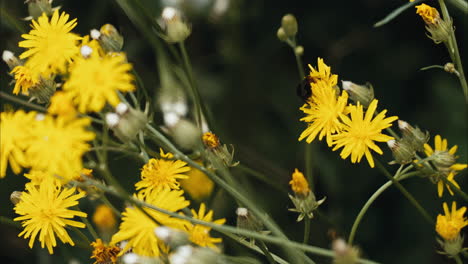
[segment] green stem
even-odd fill
[[[258,242],[258,246],[263,253],[267,260],[269,264],[274,264],[276,263],[268,249],[265,243],[266,242],[260,241]]]
[[[90,246],[91,242],[87,236],[81,231],[76,227],[71,227],[71,229],[88,245],[88,247],[92,247]]]
[[[454,261],[455,259],[456,264],[462,264],[463,263],[459,255],[455,255],[454,257],[453,255]]]
[[[192,94],[195,110],[195,116],[196,122],[199,128],[201,128],[203,111],[202,112],[202,107],[199,92],[196,86],[196,84],[193,75],[192,68],[189,57],[186,50],[184,42],[183,41],[178,43],[181,51],[185,69],[189,79]]]
[[[468,103],[468,86],[464,72],[461,59],[459,50],[455,34],[455,31],[452,29],[450,32],[450,38],[448,42],[448,51],[454,63],[459,74],[458,76],[459,78],[460,83],[462,87],[465,98],[465,102]],[[445,21],[449,21],[452,19],[451,18],[449,14],[444,0],[439,0],[439,4],[442,12],[443,17]]]
[[[0,91],[0,98],[3,98],[12,102],[28,107],[35,110],[43,112],[47,112],[47,108],[44,107],[27,101],[17,97],[17,96],[10,95],[2,91]]]
[[[106,194],[104,194],[100,196],[101,201],[113,211],[115,215],[116,215],[120,218],[121,218],[121,214],[119,210],[117,210],[113,204],[109,201],[105,195]]]
[[[84,186],[91,184],[96,187],[119,198],[137,205],[151,209],[168,215],[172,217],[188,221],[194,224],[198,224],[209,227],[219,232],[223,233],[225,232],[233,234],[237,234],[242,236],[249,237],[282,246],[288,246],[307,252],[318,255],[329,257],[334,257],[335,253],[331,250],[321,248],[307,245],[282,238],[269,235],[262,234],[248,230],[226,225],[220,225],[189,217],[178,213],[165,210],[137,199],[134,197],[126,195],[115,188],[111,188],[95,180],[88,179],[87,182],[83,183],[76,181],[72,182],[78,186]],[[376,264],[376,262],[359,258],[358,263],[367,264]]]
[[[459,9],[465,14],[467,14],[468,12],[468,3],[466,1],[462,0],[449,0],[450,3],[454,6]]]
[[[449,185],[451,190],[456,193],[467,202],[468,202],[468,195],[456,186],[450,181],[445,177],[441,177],[445,184]]]
[[[267,177],[267,176],[262,173],[255,170],[241,163],[235,167],[233,167],[253,176],[259,180],[260,180],[266,184],[267,184],[274,188],[278,191],[285,194],[287,193],[287,190],[286,190],[280,186],[282,185],[277,184],[277,182],[272,180],[272,179]]]
[[[91,235],[94,239],[95,240],[99,237],[96,232],[94,228],[86,217],[81,217],[82,220],[85,224],[87,228]]]
[[[20,229],[22,229],[21,223],[19,222],[17,222],[11,219],[4,216],[0,216],[0,223],[2,224],[6,224],[14,227]]]
[[[431,217],[427,212],[413,196],[397,181],[396,181],[380,161],[376,160],[375,162],[377,166],[389,180],[393,181],[392,182],[400,191],[413,205],[421,214],[426,221],[432,226],[434,225],[434,221]]]
[[[308,242],[310,234],[310,227],[311,221],[309,217],[305,217],[304,220],[304,231],[303,244],[308,244]]]

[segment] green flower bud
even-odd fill
[[[10,200],[13,204],[14,205],[15,205],[22,200],[21,199],[22,192],[18,191],[13,191],[10,196]]]
[[[255,216],[249,212],[250,211],[246,208],[240,207],[236,209],[237,219],[237,227],[240,228],[250,230],[257,232],[259,232],[263,230],[263,225],[261,221]]]
[[[203,247],[195,247],[187,245],[178,248],[174,253],[169,256],[169,262],[172,263],[196,264],[211,264],[226,263],[222,255],[218,253],[211,249]]]
[[[299,46],[296,47],[295,50],[294,49],[296,55],[298,56],[302,56],[304,52],[304,47],[299,45]]]
[[[442,42],[447,42],[449,39],[453,31],[453,24],[451,18],[447,21],[442,19],[437,19],[437,23],[431,24],[426,24],[426,26],[425,27],[429,34],[427,36],[434,41],[435,44],[438,44]]]
[[[424,149],[424,144],[426,144],[429,140],[430,136],[428,132],[423,132],[417,127],[413,127],[409,124],[406,122],[402,120],[398,120],[398,125],[403,135],[403,141],[408,144],[416,151],[423,151]]]
[[[360,252],[358,248],[348,245],[342,238],[338,238],[332,242],[332,250],[334,251],[335,255],[334,254],[333,264],[356,264],[359,258]]]
[[[298,30],[298,26],[296,18],[291,14],[287,14],[283,16],[281,24],[285,34],[289,37],[293,37],[297,34]]]
[[[53,79],[43,79],[41,76],[38,84],[28,90],[31,99],[36,99],[40,103],[47,103],[51,100],[50,99],[55,92],[57,88],[57,85]]]
[[[123,142],[127,142],[133,140],[137,136],[138,132],[142,131],[145,127],[147,122],[148,122],[147,117],[144,113],[139,110],[134,109],[123,103],[120,103],[116,108],[116,113],[108,113],[106,116],[106,122],[109,127],[113,130],[115,135]]]
[[[295,207],[296,208],[290,208],[289,211],[297,212],[301,214],[297,218],[298,223],[300,221],[306,216],[311,220],[314,216],[313,211],[317,209],[326,199],[326,197],[322,198],[321,200],[317,201],[315,196],[313,192],[311,191],[310,190],[306,196],[299,195],[293,196],[288,194],[289,197],[293,203]]]
[[[439,253],[445,254],[449,256],[455,256],[459,254],[464,250],[463,247],[464,238],[459,234],[455,239],[451,240],[445,240],[437,239],[437,241],[444,251]]]
[[[392,151],[395,161],[393,162],[400,164],[406,164],[411,163],[415,155],[416,154],[414,149],[405,141],[401,141],[397,142],[396,140],[392,139],[387,142],[387,144]]]
[[[174,140],[178,145],[184,149],[191,150],[197,149],[201,148],[202,144],[201,139],[201,132],[199,128],[194,124],[186,119],[180,118],[173,126],[169,127],[170,132]]]
[[[172,7],[165,7],[162,13],[160,24],[165,32],[165,40],[170,43],[176,43],[184,41],[191,33],[191,29],[189,25],[183,20],[179,11]]]
[[[122,37],[113,25],[109,24],[104,24],[100,29],[100,35],[98,39],[98,41],[101,46],[106,53],[109,52],[118,52],[122,49],[124,41],[123,37]]]
[[[177,248],[191,243],[190,242],[187,232],[183,232],[164,226],[159,226],[161,227],[156,227],[154,230],[155,235],[167,245],[172,249],[177,249]]]
[[[289,38],[288,37],[285,32],[283,28],[281,27],[280,27],[277,32],[277,36],[279,40],[284,42],[285,41]]]
[[[42,13],[44,13],[48,16],[52,15],[53,11],[53,9],[51,5],[53,1],[45,0],[26,0],[28,1],[24,2],[28,4],[28,12],[31,18],[36,19],[42,15]]]
[[[358,85],[350,81],[342,81],[342,88],[348,92],[349,96],[350,99],[357,103],[358,102],[366,108],[367,108],[374,98],[374,91],[372,86],[369,82],[365,85]]]
[[[10,70],[12,70],[17,66],[22,65],[21,61],[14,55],[14,53],[8,50],[4,50],[2,54],[2,58],[8,66]]]

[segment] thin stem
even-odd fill
[[[91,242],[87,236],[81,231],[76,227],[71,227],[72,230],[90,247]]]
[[[308,244],[308,242],[310,234],[310,227],[311,221],[309,217],[305,217],[304,220],[304,231],[303,244]]]
[[[94,240],[98,239],[99,237],[96,232],[94,228],[86,217],[81,217],[82,220],[85,224],[92,237],[94,238]]]
[[[151,209],[168,215],[172,217],[188,221],[194,224],[198,224],[209,227],[219,232],[223,233],[225,232],[233,234],[237,234],[242,236],[249,237],[282,246],[288,246],[307,252],[318,255],[329,257],[334,257],[334,252],[331,250],[321,248],[307,245],[282,238],[269,235],[262,234],[249,230],[226,225],[219,225],[211,222],[207,222],[163,209],[139,200],[134,197],[125,195],[125,194],[117,190],[119,188],[111,188],[97,181],[89,179],[84,183],[73,181],[78,186],[84,186],[91,184],[96,187],[119,198],[137,205]],[[358,263],[367,264],[378,264],[376,262],[359,258]]]
[[[246,173],[251,175],[274,188],[282,193],[287,193],[287,191],[274,181],[272,180],[262,173],[255,170],[246,166],[241,163],[242,164],[237,165],[235,168],[240,170]]]
[[[465,102],[468,103],[468,86],[464,72],[461,59],[459,50],[455,34],[455,31],[452,29],[450,32],[450,38],[448,44],[448,51],[454,63],[459,74],[458,76],[459,78],[460,83],[462,87],[465,98]],[[445,21],[449,21],[452,19],[451,18],[449,14],[444,0],[439,0],[439,4],[442,12],[443,17]]]
[[[453,255],[454,261],[455,259],[456,264],[462,264],[463,263],[459,255],[455,255],[454,257]]]
[[[192,68],[189,57],[186,50],[184,42],[183,41],[178,43],[181,51],[185,69],[189,79],[192,95],[194,103],[195,111],[195,116],[196,122],[199,128],[201,128],[203,111],[202,112],[202,107],[199,92],[196,86],[196,84],[193,75]]]
[[[30,108],[35,110],[43,112],[47,112],[47,109],[44,107],[27,101],[12,95],[10,95],[2,91],[0,91],[0,98],[3,98],[10,101]]]
[[[400,191],[415,207],[421,214],[425,220],[427,220],[432,227],[434,225],[434,221],[428,213],[412,195],[396,180],[395,180],[385,167],[383,165],[380,161],[376,160],[375,162],[377,166],[389,180],[393,181],[392,182]]]
[[[450,181],[445,177],[441,177],[445,184],[449,185],[450,189],[454,192],[458,194],[463,199],[468,202],[468,195],[456,186]]]
[[[265,243],[266,242],[260,241],[258,242],[258,246],[263,253],[266,258],[270,264],[274,264],[276,263],[268,249]]]
[[[104,194],[100,196],[101,201],[113,211],[115,215],[116,215],[120,218],[121,218],[121,214],[120,211],[115,208],[115,207],[108,199],[105,195],[106,194]]]
[[[449,0],[450,3],[454,6],[461,10],[464,14],[467,14],[468,12],[468,3],[464,0]]]
[[[17,222],[16,222],[13,220],[4,216],[0,216],[0,223],[2,224],[6,224],[14,227],[20,229],[22,229],[21,223]]]

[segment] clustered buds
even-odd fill
[[[394,158],[394,163],[401,164],[407,164],[412,162],[416,154],[416,152],[420,152],[424,151],[424,144],[428,143],[429,137],[429,133],[421,131],[418,127],[414,127],[402,120],[398,120],[398,125],[402,134],[402,138],[398,140],[391,139],[387,143],[390,149],[392,150]]]

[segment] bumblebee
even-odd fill
[[[305,103],[312,95],[312,90],[310,84],[313,80],[312,77],[308,76],[307,76],[297,85],[296,90],[296,92],[297,96],[303,100]]]

